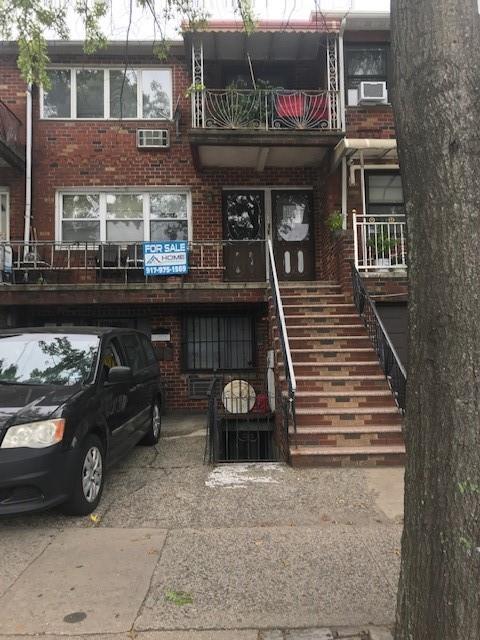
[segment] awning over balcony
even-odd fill
[[[356,161],[361,162],[382,162],[395,164],[398,163],[397,144],[396,139],[350,138],[343,138],[337,144],[334,149],[332,159],[332,173],[338,166],[344,157],[352,163]]]
[[[316,27],[314,23],[302,23],[287,30],[280,30],[280,26],[276,29],[271,26],[267,28],[257,27],[253,34],[248,35],[241,29],[237,29],[226,26],[232,23],[212,23],[211,28],[207,31],[193,33],[185,32],[184,37],[187,48],[191,48],[193,38],[203,43],[203,53],[204,61],[230,61],[247,60],[247,53],[252,61],[310,61],[319,59],[324,57],[325,47],[325,34],[321,33],[322,27]]]

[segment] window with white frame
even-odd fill
[[[9,241],[9,193],[8,189],[0,187],[0,241]]]
[[[63,242],[141,242],[150,240],[163,241],[189,240],[191,236],[190,216],[190,197],[187,191],[156,191],[142,192],[124,192],[118,191],[83,193],[58,192],[58,215],[57,238]]]
[[[164,68],[123,69],[107,68],[50,68],[48,72],[50,86],[41,90],[41,117],[48,119],[118,119],[122,118],[139,119],[172,119],[172,69]]]

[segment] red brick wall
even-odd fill
[[[395,138],[394,118],[392,106],[388,105],[378,105],[374,106],[351,106],[346,108],[346,123],[347,137],[356,138],[382,138],[384,139]]]

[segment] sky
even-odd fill
[[[295,20],[308,19],[315,6],[315,0],[254,0],[256,18],[263,19]],[[129,21],[129,0],[112,0],[112,8],[104,22],[104,30],[110,39],[125,39],[127,26]],[[316,0],[322,10],[328,10],[389,11],[390,0]],[[134,13],[129,36],[131,40],[137,39],[142,40],[154,39],[154,32],[151,16],[147,13],[137,9]],[[198,0],[204,3],[212,19],[224,19],[233,18],[232,0]],[[72,39],[81,39],[83,34],[80,22],[72,17],[70,21]],[[170,38],[180,37],[171,26],[167,33]]]

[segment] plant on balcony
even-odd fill
[[[386,227],[381,226],[378,230],[377,234],[371,235],[366,244],[372,249],[372,257],[375,261],[376,266],[380,266],[387,267],[391,265],[392,250],[396,248],[397,244],[397,240],[390,237],[389,238],[387,225]]]
[[[240,78],[228,84],[225,88],[227,104],[223,106],[229,113],[233,125],[248,128],[263,128],[265,125],[265,93],[275,90],[268,80],[256,79],[256,89],[252,89],[248,82]]]
[[[325,222],[326,225],[333,235],[337,237],[340,236],[343,230],[343,214],[338,210],[336,210],[330,213]]]

